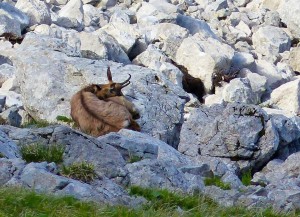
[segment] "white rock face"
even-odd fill
[[[300,72],[300,61],[299,63],[300,55],[300,47],[294,47],[296,48],[292,48],[290,54],[289,59],[289,63],[293,70],[299,72]]]
[[[108,59],[108,51],[105,45],[99,37],[94,34],[91,33],[81,32],[79,35],[81,42],[81,52],[82,56],[91,59]]]
[[[0,16],[4,15],[14,20],[14,21],[19,23],[20,27],[21,30],[25,29],[29,24],[29,17],[24,13],[20,10],[7,3],[3,2],[0,2]],[[2,21],[1,24],[2,25],[3,25]]]
[[[247,103],[248,104],[256,104],[260,103],[260,99],[257,96],[252,90],[251,85],[249,79],[245,78],[237,78],[232,80],[231,80],[229,84],[224,88],[223,93],[223,99],[227,102]]]
[[[36,0],[18,0],[15,6],[17,8],[26,14],[30,19],[29,25],[31,26],[37,24],[51,24],[51,17],[49,7],[44,1]]]
[[[57,25],[67,28],[74,28],[80,30],[84,29],[83,28],[83,5],[82,0],[70,0],[59,12],[58,14],[59,16],[56,22]]]
[[[148,25],[166,22],[176,23],[175,22],[177,14],[177,7],[169,3],[161,1],[156,1],[154,5],[154,0],[153,3],[151,3],[143,2],[141,6],[138,10],[136,14],[137,19],[137,23],[142,26],[146,26]]]
[[[298,19],[300,7],[299,2],[296,0],[288,0],[284,1],[281,1],[278,8],[278,11],[283,22],[287,25],[288,29],[292,32],[295,37],[299,38],[300,36],[300,19]]]
[[[234,52],[232,48],[227,45],[222,43],[217,40],[212,38],[209,38],[206,40],[201,39],[197,34],[191,37],[184,39],[177,51],[176,58],[177,63],[186,67],[190,75],[196,78],[200,78],[203,82],[206,90],[209,91],[212,87],[213,83],[212,82],[213,73],[221,72],[225,72],[230,69],[231,62]]]
[[[253,35],[252,39],[253,41],[253,45],[257,52],[269,58],[274,61],[276,60],[279,54],[290,49],[291,45],[291,40],[287,33],[285,31],[278,27],[270,26],[263,26],[265,27],[260,27]]]
[[[108,34],[115,38],[126,54],[128,54],[131,50],[135,44],[138,38],[139,38],[139,34],[133,26],[127,23],[113,22],[110,23],[101,28],[104,31]]]
[[[296,114],[300,114],[300,79],[296,79],[295,81],[292,81],[284,84],[274,90],[271,94],[271,98],[270,100],[271,104],[274,108],[281,109],[285,111],[292,112]]]

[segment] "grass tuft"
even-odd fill
[[[251,169],[249,169],[249,170],[243,173],[241,179],[242,183],[246,186],[252,185],[251,184],[252,176]]]
[[[51,125],[52,124],[45,120],[36,120],[32,119],[32,120],[28,122],[23,124],[22,127],[23,128],[43,128]]]
[[[78,163],[74,163],[70,165],[66,166],[67,165],[63,165],[61,170],[61,174],[66,177],[82,181],[82,182],[89,183],[93,181],[96,177],[97,176],[94,169],[94,165],[90,163],[86,162],[80,162]]]
[[[214,177],[208,177],[204,179],[204,183],[206,186],[210,186],[213,185],[218,187],[224,190],[230,190],[231,188],[229,183],[226,183],[221,180],[221,177],[217,176],[212,176]]]
[[[45,145],[38,143],[34,143],[32,144],[26,145],[22,145],[20,151],[22,157],[27,163],[34,162],[41,162],[45,161],[50,162],[61,163],[63,160],[64,146],[56,144],[49,145]]]
[[[0,188],[0,216],[8,217],[23,216],[41,216],[54,217],[58,216],[69,217],[152,217],[228,217],[294,217],[299,216],[299,212],[291,213],[288,214],[275,212],[270,209],[247,209],[240,206],[232,207],[224,207],[219,205],[203,195],[185,195],[177,193],[172,193],[165,190],[136,187],[130,187],[130,195],[142,196],[148,199],[149,203],[143,206],[138,206],[133,208],[121,206],[114,206],[102,205],[98,203],[80,201],[71,197],[59,197],[51,195],[42,194],[38,194],[28,190],[17,188]]]
[[[67,116],[58,115],[56,118],[57,122],[58,121],[64,122],[69,124],[74,122],[71,118],[65,117]]]

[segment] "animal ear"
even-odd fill
[[[110,69],[110,67],[108,67],[107,70],[107,76],[109,83],[110,83],[114,82],[112,81],[112,77]]]

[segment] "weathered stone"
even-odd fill
[[[212,38],[217,39],[217,37],[213,32],[207,23],[203,21],[196,19],[193,18],[188,16],[178,14],[176,21],[177,25],[178,25],[189,30],[189,33],[193,35],[197,33],[203,37],[204,38]]]
[[[6,107],[9,108],[13,106],[22,107],[23,105],[21,97],[21,94],[19,94],[13,91],[9,91],[1,89],[0,90],[0,95],[4,96],[6,97],[5,104]]]
[[[29,24],[29,18],[21,11],[15,7],[9,4],[4,2],[0,2],[0,17],[5,16],[11,20],[14,20],[9,22],[14,22],[13,26],[6,27],[9,28],[13,28],[14,26],[14,25],[19,26],[19,27],[21,31],[25,29]],[[6,23],[2,22],[1,21],[1,25],[3,25]],[[3,19],[2,17],[1,19]]]
[[[300,5],[299,5],[297,0],[289,0],[285,1],[281,1],[278,7],[278,10],[277,10],[282,20],[287,26],[288,28],[296,38],[299,38],[300,36],[300,22],[298,18],[297,20],[298,14],[298,12],[300,8]]]
[[[0,139],[1,137],[0,144],[0,148],[1,158],[5,157],[6,158],[12,159],[14,158],[18,158],[20,157],[19,148],[16,144],[16,143],[11,140],[4,132],[0,131]]]
[[[138,10],[136,14],[137,19],[137,23],[142,26],[146,26],[150,24],[165,23],[165,22],[170,23],[175,23],[176,18],[177,14],[177,7],[169,3],[162,1],[156,1],[156,4],[152,3],[143,2],[141,6]]]
[[[0,86],[2,86],[5,81],[6,81],[10,78],[12,78],[15,74],[15,68],[12,66],[8,64],[4,64],[0,65]]]
[[[270,102],[273,107],[276,108],[288,111],[293,112],[296,114],[300,114],[300,79],[295,80],[284,84],[272,91],[271,96],[271,102]]]
[[[22,171],[25,166],[25,162],[19,158],[10,159],[0,158],[0,186],[2,186],[6,184],[12,179],[14,175],[16,175],[21,171]],[[1,133],[2,135],[2,132]]]
[[[249,79],[245,78],[237,78],[232,80],[231,80],[229,84],[225,86],[224,90],[223,91],[223,97],[226,102],[236,102],[250,104],[258,104],[260,103],[260,99],[252,90],[251,85]]]
[[[20,127],[22,122],[22,118],[19,114],[18,112],[18,108],[15,106],[13,106],[0,113],[0,120],[1,124],[7,124],[13,126]]]
[[[83,15],[84,21],[84,25],[85,27],[94,26],[98,27],[99,25],[101,11],[97,8],[89,4],[85,4],[83,5],[83,9],[84,17]]]
[[[147,159],[135,163],[129,164],[126,166],[129,172],[130,180],[131,185],[135,185],[143,187],[158,188],[165,188],[171,190],[180,190],[186,192],[195,190],[195,186],[190,190],[191,185],[191,181],[188,180],[182,172],[175,167],[170,161],[154,160]],[[198,191],[204,186],[198,186]]]
[[[296,48],[292,48],[290,54],[289,59],[289,63],[291,67],[292,67],[294,71],[299,72],[300,72],[300,65],[298,59],[299,61],[300,55],[300,47],[294,47]]]
[[[229,70],[234,53],[233,49],[226,44],[224,44],[215,39],[211,38],[204,40],[197,36],[197,35],[184,39],[177,51],[176,58],[177,63],[186,67],[189,74],[195,78],[200,78],[203,82],[205,88],[207,92],[211,90],[213,86],[213,80],[212,82],[213,75],[218,73],[225,74]]]
[[[180,153],[175,149],[174,148],[158,139],[152,137],[146,134],[141,133],[134,131],[123,129],[118,132],[122,135],[129,138],[130,140],[134,140],[140,143],[141,144],[150,144],[153,146],[157,147],[157,159],[160,160],[167,160],[172,162],[174,166],[179,167],[186,165],[192,165],[193,163],[188,157]],[[200,174],[195,174],[198,175]]]
[[[48,6],[44,1],[36,0],[18,0],[15,6],[15,7],[23,12],[30,18],[29,25],[31,26],[37,24],[46,24],[50,25],[51,23],[51,18],[50,11]]]
[[[139,37],[139,34],[131,24],[123,23],[118,23],[112,22],[108,24],[101,28],[104,31],[108,34],[115,38],[118,43],[122,48],[125,52],[127,54],[130,52],[136,41]]]
[[[60,26],[67,28],[73,28],[79,30],[79,31],[83,29],[83,16],[84,18],[83,9],[83,5],[81,0],[70,0],[58,13],[59,16],[56,22],[55,23]]]
[[[277,57],[278,59],[278,54],[290,49],[291,45],[291,40],[290,38],[285,31],[278,27],[270,26],[263,26],[265,27],[261,27],[252,35],[253,45],[257,52],[258,52],[264,56],[266,56],[272,60],[272,61],[276,61]]]
[[[180,142],[178,150],[186,155],[190,156],[195,159],[199,156],[221,157],[224,158],[234,159],[239,166],[243,169],[250,165],[258,167],[268,161],[274,154],[278,147],[279,141],[279,137],[275,129],[273,124],[259,107],[242,104],[228,104],[225,108],[221,105],[213,106],[209,108],[202,107],[194,110],[188,120],[183,124],[180,137]]]

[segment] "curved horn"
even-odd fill
[[[110,67],[108,67],[107,70],[107,76],[109,83],[110,83],[114,82],[112,81],[112,77]]]
[[[123,82],[119,84],[121,85],[126,84],[128,82],[130,83],[131,75],[129,73],[129,78]],[[126,86],[127,86],[128,85],[126,85]]]

